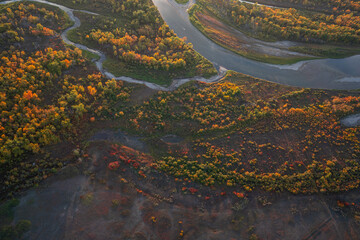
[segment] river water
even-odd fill
[[[360,55],[342,59],[328,59],[304,61],[290,65],[273,65],[259,62],[247,59],[219,46],[207,38],[192,25],[188,17],[187,9],[192,2],[186,5],[177,4],[174,0],[152,0],[159,10],[161,15],[166,22],[175,32],[180,37],[186,37],[188,42],[192,43],[196,51],[211,61],[228,69],[233,70],[256,77],[283,84],[311,88],[336,89],[355,89],[360,88]]]
[[[249,194],[247,201],[234,198],[230,191],[226,197],[206,189],[202,190],[202,196],[181,193],[183,185],[170,180],[167,176],[151,171],[148,178],[141,177],[129,168],[119,172],[107,170],[106,160],[109,156],[110,142],[116,141],[134,147],[144,147],[138,138],[123,133],[119,131],[113,133],[106,130],[97,133],[91,138],[86,152],[89,157],[78,166],[69,166],[54,177],[46,180],[38,187],[25,192],[20,199],[20,204],[14,210],[14,223],[24,218],[32,222],[30,231],[25,234],[22,239],[38,240],[59,239],[110,239],[180,239],[179,233],[183,233],[183,239],[248,239],[252,233],[262,239],[358,239],[360,230],[357,218],[360,207],[360,196],[358,191],[337,195],[294,196],[287,194]],[[249,64],[256,73],[260,71],[264,74],[271,69],[281,69],[244,59],[240,64]],[[328,60],[324,65],[333,70],[340,68],[349,75],[355,68],[346,69],[346,61],[341,67],[334,61]],[[210,52],[222,50],[210,41],[205,45],[194,46]],[[80,24],[74,17],[71,9],[62,7],[76,23],[74,27]],[[225,66],[227,61],[223,62],[225,55],[220,55],[213,61]],[[350,203],[350,207],[339,208],[339,202]],[[165,140],[175,140],[177,136],[164,136]],[[301,69],[305,67],[299,64],[292,67]],[[210,200],[202,200],[208,195],[212,196]],[[101,52],[94,52],[102,56]],[[87,47],[78,44],[81,48]],[[292,71],[287,69],[281,71]]]
[[[179,37],[187,37],[187,41],[192,43],[195,50],[219,67],[220,71],[219,74],[210,79],[206,79],[197,77],[188,79],[178,79],[174,81],[171,86],[167,87],[123,76],[117,77],[103,69],[102,64],[106,57],[101,51],[94,50],[82,45],[71,42],[66,36],[68,31],[81,25],[81,23],[73,14],[73,10],[58,4],[51,3],[44,0],[32,0],[56,6],[64,10],[75,23],[74,25],[63,32],[62,37],[64,41],[68,44],[74,45],[78,48],[92,52],[100,56],[100,58],[96,63],[97,67],[106,77],[134,83],[143,84],[150,88],[158,90],[173,90],[183,84],[191,80],[196,80],[210,82],[216,81],[224,75],[225,69],[233,70],[259,78],[282,84],[310,88],[337,89],[356,89],[360,88],[360,55],[342,59],[328,59],[305,61],[290,65],[273,65],[259,62],[247,59],[219,46],[207,38],[192,25],[188,17],[187,9],[195,0],[190,0],[190,3],[186,5],[177,4],[174,0],[153,0],[163,18]],[[0,3],[1,4],[13,2],[17,2],[19,0],[11,0]]]
[[[196,81],[209,82],[215,82],[219,80],[225,76],[227,69],[220,66],[216,66],[218,74],[207,79],[206,78],[197,76],[189,78],[177,79],[173,79],[173,80],[170,86],[163,86],[153,83],[125,76],[116,76],[111,73],[107,71],[103,67],[103,62],[107,59],[104,53],[98,50],[92,49],[86,46],[81,44],[75,43],[68,39],[67,34],[70,30],[77,28],[82,25],[80,21],[74,14],[75,9],[72,9],[59,4],[54,3],[43,0],[27,0],[29,1],[42,3],[57,7],[64,11],[74,23],[71,27],[67,28],[64,32],[61,33],[61,37],[66,44],[72,45],[78,48],[83,50],[88,51],[99,56],[99,59],[95,63],[99,71],[106,77],[110,79],[120,80],[126,82],[145,85],[149,88],[156,90],[168,91],[172,91],[184,84],[192,80]],[[10,0],[6,1],[0,2],[0,4],[7,4],[21,1],[23,0]],[[91,12],[84,10],[76,10],[77,11],[84,12],[90,14],[97,15],[99,14]]]

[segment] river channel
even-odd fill
[[[178,4],[173,0],[153,0],[163,18],[179,37],[186,37],[188,42],[192,43],[195,50],[211,61],[227,69],[232,70],[274,82],[289,85],[310,88],[335,89],[355,89],[360,88],[360,55],[350,57],[341,59],[327,59],[303,61],[290,65],[273,65],[250,60],[236,54],[218,45],[207,38],[191,24],[187,11],[188,7],[195,2],[191,0],[189,4],[184,5]]]
[[[207,38],[191,24],[188,15],[187,10],[196,0],[191,0],[188,4],[184,5],[178,4],[173,0],[153,0],[163,18],[179,37],[186,37],[188,42],[192,43],[195,50],[212,62],[220,69],[219,74],[210,79],[206,79],[198,77],[183,79],[177,79],[168,87],[161,86],[152,83],[130,78],[125,76],[117,77],[103,69],[102,64],[106,57],[101,51],[91,49],[83,45],[71,42],[67,37],[67,32],[72,29],[80,26],[80,20],[73,15],[73,9],[57,4],[48,2],[44,0],[32,0],[34,1],[48,4],[59,7],[66,12],[75,24],[63,32],[61,36],[64,41],[81,49],[93,52],[101,57],[96,63],[99,70],[107,77],[134,83],[143,84],[150,88],[158,90],[173,90],[185,83],[191,80],[196,80],[209,82],[213,82],[219,80],[224,75],[225,69],[232,70],[277,83],[294,86],[310,88],[335,89],[356,89],[360,88],[360,55],[356,55],[351,57],[340,59],[327,59],[303,61],[290,65],[276,65],[268,64],[247,59],[232,52],[216,44]],[[12,2],[16,2],[19,0],[11,0],[0,3],[3,4]]]

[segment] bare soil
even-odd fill
[[[218,42],[237,52],[245,54],[247,53],[270,56],[287,58],[296,57],[309,57],[309,55],[301,54],[296,52],[288,51],[289,47],[301,45],[297,43],[291,43],[287,41],[273,42],[266,42],[252,38],[247,36],[243,33],[223,23],[217,19],[206,14],[197,12],[196,14],[199,20],[203,26],[205,26],[206,31],[211,39],[213,39]]]
[[[19,219],[29,219],[32,223],[31,230],[25,235],[24,239],[163,239],[248,239],[252,236],[262,239],[358,239],[360,232],[359,224],[360,204],[360,195],[357,191],[339,195],[318,195],[308,196],[257,192],[249,194],[244,198],[238,198],[227,189],[201,187],[193,183],[175,181],[174,179],[149,168],[143,169],[147,178],[137,174],[138,170],[124,163],[115,171],[109,170],[106,164],[118,158],[111,154],[113,142],[103,141],[89,144],[82,163],[74,166],[69,166],[60,173],[44,182],[39,188],[30,190],[24,194],[15,212],[15,222]],[[183,187],[199,189],[195,194],[182,191]],[[131,148],[125,148],[132,152]]]

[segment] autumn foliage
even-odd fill
[[[132,125],[145,134],[154,135],[173,133],[192,139],[183,150],[169,147],[168,152],[156,161],[158,168],[178,178],[188,179],[207,185],[241,186],[247,191],[251,191],[255,188],[261,188],[268,191],[288,191],[294,193],[335,192],[357,188],[360,182],[358,170],[360,166],[358,160],[360,152],[358,128],[346,128],[341,125],[339,120],[344,116],[360,111],[360,95],[356,93],[337,93],[332,91],[301,89],[287,87],[258,80],[231,72],[222,82],[211,84],[195,83],[188,87],[179,89],[170,93],[164,91],[138,108],[131,121]]]
[[[211,63],[194,51],[191,44],[185,43],[184,39],[179,38],[164,22],[155,7],[151,1],[145,0],[138,1],[103,1],[102,9],[109,9],[109,11],[100,15],[91,15],[83,13],[76,13],[83,23],[92,23],[83,25],[73,40],[89,46],[93,46],[106,52],[107,56],[111,57],[113,62],[117,62],[124,63],[130,66],[148,69],[152,71],[169,72],[174,76],[189,75],[200,75],[209,76],[215,74],[216,72]],[[91,11],[97,12],[102,11],[95,7],[96,1],[87,0],[78,2],[89,4]]]
[[[0,154],[1,193],[15,190],[30,186],[44,179],[59,167],[63,166],[62,162],[55,160],[50,161],[44,147],[65,141],[73,142],[76,137],[81,126],[85,124],[91,118],[103,118],[112,117],[110,106],[116,104],[120,109],[128,99],[130,90],[119,81],[105,79],[99,72],[87,72],[81,50],[67,48],[59,42],[58,36],[51,27],[57,28],[66,19],[60,19],[54,24],[55,19],[60,18],[61,14],[58,15],[46,8],[39,8],[37,4],[28,3],[12,4],[9,8],[1,9],[2,15],[2,21],[10,21],[9,30],[24,38],[38,39],[40,43],[44,39],[50,46],[39,44],[35,47],[22,42],[21,38],[13,40],[6,38],[5,44],[1,44],[0,59]],[[34,35],[31,29],[32,25],[41,21],[48,25],[42,28],[41,32]],[[83,72],[82,78],[69,74],[73,72]],[[38,159],[27,161],[33,155],[42,156]],[[17,49],[19,42],[24,49]],[[7,36],[4,31],[2,36]]]
[[[207,1],[199,0],[200,4],[205,7],[209,11],[221,18],[224,16],[240,29],[253,36],[264,39],[275,40],[280,40],[282,39],[316,43],[323,43],[360,44],[360,17],[358,13],[358,5],[354,2],[344,5],[341,9],[335,8],[330,12],[305,12],[292,8],[275,8],[252,4],[244,3],[239,1],[215,0]]]
[[[69,20],[65,16],[63,12],[58,9],[50,10],[44,7],[40,7],[39,4],[31,4],[15,3],[10,6],[1,10],[0,25],[0,42],[1,46],[0,49],[7,47],[14,43],[23,43],[26,41],[34,41],[34,37],[38,36],[41,37],[50,37],[55,35],[58,30],[64,29],[67,25]]]

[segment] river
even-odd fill
[[[103,62],[107,59],[104,53],[98,50],[95,50],[81,44],[75,43],[68,39],[67,34],[70,30],[77,28],[81,25],[81,21],[75,16],[73,12],[76,11],[84,12],[90,14],[97,15],[99,14],[83,10],[72,9],[56,3],[49,2],[45,0],[29,0],[29,1],[42,3],[57,7],[64,11],[74,23],[71,27],[67,28],[61,35],[62,40],[67,44],[72,45],[78,48],[83,50],[88,51],[99,56],[99,59],[95,63],[99,71],[106,77],[110,79],[120,80],[126,82],[145,85],[149,88],[156,90],[167,91],[172,91],[184,84],[192,80],[196,81],[209,82],[215,82],[219,80],[225,76],[227,69],[217,65],[218,74],[207,79],[202,77],[197,76],[190,78],[177,79],[173,79],[173,80],[170,86],[163,86],[153,83],[124,76],[115,76],[111,73],[107,71],[103,67]],[[0,2],[0,4],[7,4],[21,1],[23,0],[10,0],[6,1]]]
[[[360,55],[358,55],[342,59],[327,59],[304,61],[289,65],[273,65],[259,62],[247,59],[219,46],[207,38],[191,24],[188,15],[187,10],[189,6],[193,1],[186,5],[177,4],[174,0],[152,0],[159,10],[161,15],[166,22],[175,32],[180,37],[186,37],[188,42],[192,43],[195,50],[211,61],[229,70],[233,70],[259,78],[287,85],[311,88],[336,89],[355,89],[360,88]]]
[[[74,45],[78,48],[92,52],[100,56],[100,60],[96,62],[98,69],[107,77],[134,83],[143,84],[150,88],[158,90],[172,90],[185,83],[191,80],[196,80],[210,82],[216,81],[224,75],[225,69],[233,70],[259,78],[282,84],[310,88],[335,89],[356,89],[360,88],[360,55],[350,57],[341,59],[328,59],[304,61],[289,65],[276,65],[268,64],[247,59],[219,46],[207,38],[191,24],[188,15],[187,10],[190,5],[194,3],[194,0],[190,0],[190,3],[186,5],[177,4],[174,0],[153,0],[163,18],[179,37],[186,37],[188,42],[192,43],[195,50],[208,59],[216,65],[221,66],[219,74],[210,79],[206,79],[197,77],[188,79],[180,79],[174,80],[171,86],[165,87],[139,80],[123,76],[116,77],[102,68],[102,64],[105,59],[105,55],[101,52],[94,50],[82,45],[71,42],[66,36],[68,31],[81,25],[81,23],[73,14],[73,10],[58,4],[51,3],[44,0],[33,0],[55,6],[63,9],[76,24],[65,31],[61,36],[66,43]],[[1,4],[12,2],[16,2],[18,0],[1,2]]]
[[[111,141],[115,141],[141,149],[146,149],[146,145],[139,138],[117,131],[113,133],[107,130],[102,130],[91,137],[85,154],[87,158],[77,165],[70,165],[60,171],[55,177],[49,178],[37,187],[23,193],[20,199],[20,203],[14,210],[14,222],[24,219],[31,221],[31,229],[21,238],[38,240],[59,239],[169,239],[247,239],[252,236],[267,239],[357,239],[360,234],[358,222],[360,205],[359,191],[354,191],[342,194],[301,196],[275,193],[251,193],[244,199],[238,199],[230,192],[226,195],[220,194],[220,190],[209,190],[203,187],[197,195],[183,194],[183,185],[154,170],[149,171],[149,177],[143,178],[126,165],[121,172],[107,170],[107,158],[110,157]],[[270,69],[281,71],[297,72],[310,63],[318,64],[317,61],[292,66],[295,70],[283,69],[247,60],[237,56],[242,61],[237,63],[251,66],[255,73],[265,74]],[[232,60],[225,61],[225,54],[231,54],[209,41],[205,46],[194,44],[195,48],[200,52],[199,48],[210,52],[223,51],[224,55],[214,56],[212,60],[224,66]],[[323,64],[330,69],[340,69],[348,74],[356,69],[352,65],[346,70],[346,61],[351,65],[352,57],[347,60],[329,60]],[[74,17],[72,10],[61,6],[75,23],[71,29],[80,25],[80,21]],[[175,136],[167,135],[162,140],[175,142],[182,141]],[[104,58],[102,53],[89,49],[82,45],[76,46],[93,52]],[[65,31],[62,35],[64,41],[76,45],[68,40]],[[98,68],[106,75],[99,60]],[[175,87],[186,80],[175,81]],[[345,61],[341,67],[336,63]],[[359,62],[359,57],[353,60]],[[275,73],[268,76],[276,76]]]

